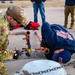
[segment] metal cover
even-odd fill
[[[36,61],[32,61],[24,65],[24,67],[20,70],[19,74],[14,74],[17,75],[22,75],[24,73],[21,71],[26,70],[29,72],[29,73],[42,71],[50,69],[57,67],[58,67],[62,66],[58,63],[54,61],[48,60],[34,60]],[[59,69],[45,73],[41,74],[36,74],[39,75],[67,75],[67,74],[64,68],[61,68]]]

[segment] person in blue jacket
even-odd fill
[[[48,54],[45,54],[46,58],[50,60],[53,60],[58,62],[65,63],[69,62],[71,58],[71,56],[75,51],[75,41],[73,37],[63,26],[56,24],[51,24],[51,25],[47,22],[45,22],[42,26],[41,31],[42,37],[41,48],[43,46],[48,48],[50,50]]]

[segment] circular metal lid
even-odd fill
[[[44,70],[52,69],[56,67],[60,67],[61,65],[58,63],[54,61],[48,60],[34,60],[36,61],[32,61],[24,65],[24,66],[20,71],[19,75],[23,74],[23,72],[24,70],[29,72],[30,74],[33,73],[41,71],[46,71]],[[55,70],[41,74],[41,75],[67,75],[67,74],[64,68],[60,68],[60,69]],[[40,74],[36,74],[39,75],[40,75]]]

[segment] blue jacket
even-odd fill
[[[42,34],[42,38],[46,43],[46,47],[48,47],[50,49],[54,50],[54,51],[58,49],[63,48],[66,50],[75,52],[75,41],[72,35],[63,27],[61,25],[55,24],[50,25],[49,23],[45,22],[42,26],[41,32]]]
[[[74,6],[75,4],[75,0],[66,0],[65,3],[65,5],[70,6]]]

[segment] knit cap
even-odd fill
[[[12,6],[9,6],[6,12],[6,15],[13,17],[13,19],[17,21],[19,23],[23,24],[24,26],[28,25],[29,22],[26,17],[25,12],[20,6],[14,5],[10,5]]]
[[[69,51],[65,50],[61,52],[53,55],[52,59],[55,61],[63,63],[66,63],[70,61],[71,57],[71,53]]]

